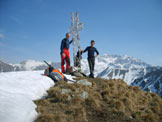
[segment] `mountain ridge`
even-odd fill
[[[94,73],[96,77],[107,79],[121,79],[127,83],[129,85],[140,86],[141,89],[146,91],[158,93],[157,94],[160,96],[162,96],[162,91],[159,89],[162,89],[162,79],[160,74],[162,70],[161,71],[162,68],[158,66],[153,66],[142,61],[138,59],[125,55],[124,56],[116,55],[105,54],[100,56],[99,56],[96,58],[95,67]],[[13,71],[24,71],[31,70],[29,71],[39,70],[43,70],[47,67],[45,63],[38,61],[30,60],[26,60],[28,61],[23,61],[18,64],[12,65],[7,64],[0,62],[0,71],[8,71],[8,70]],[[82,72],[83,72],[87,75],[89,75],[89,68],[88,64],[87,59],[82,59],[81,62],[81,66]],[[58,63],[48,62],[51,64],[57,69],[60,69],[60,63]],[[7,70],[3,70],[6,68],[4,68],[2,69],[3,65],[7,67]]]
[[[0,61],[0,72],[4,72],[19,71],[32,71],[39,70],[43,70],[48,67],[43,61],[30,60],[27,60],[23,61],[19,62],[21,63],[15,64],[8,64],[2,61]],[[56,68],[56,69],[60,68],[60,63],[58,62],[54,62],[48,61],[49,63],[50,64]]]

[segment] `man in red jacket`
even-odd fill
[[[75,40],[73,39],[70,41],[69,42],[70,34],[68,33],[66,33],[66,37],[62,40],[60,48],[61,52],[61,69],[62,73],[70,73],[70,57],[69,50],[70,44]],[[66,70],[65,72],[64,65],[66,61]]]

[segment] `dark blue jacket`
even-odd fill
[[[69,41],[68,39],[64,38],[61,43],[60,49],[62,54],[64,51],[63,50],[64,48],[69,49],[70,44],[74,41],[73,40]]]
[[[96,57],[95,56],[95,52],[96,52],[98,56],[99,54],[98,50],[94,47],[90,46],[88,46],[83,52],[89,51],[88,52],[88,58]]]

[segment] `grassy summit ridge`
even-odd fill
[[[76,83],[71,84],[63,83],[58,83],[54,86],[49,89],[47,97],[43,99],[35,101],[39,115],[35,122],[162,122],[162,100],[157,94],[145,92],[139,89],[139,87],[128,86],[124,81],[120,80],[114,80],[94,79],[90,79],[86,79],[92,84],[91,86],[83,85]],[[78,81],[84,78],[76,78],[77,82]]]

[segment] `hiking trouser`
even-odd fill
[[[93,72],[94,72],[95,61],[95,57],[89,57],[88,60],[90,73],[90,76],[94,76]]]
[[[61,71],[64,72],[65,72],[64,65],[66,61],[66,71],[69,72],[70,72],[70,59],[69,50],[65,48],[63,50],[65,55],[64,58],[62,52],[61,54]]]

